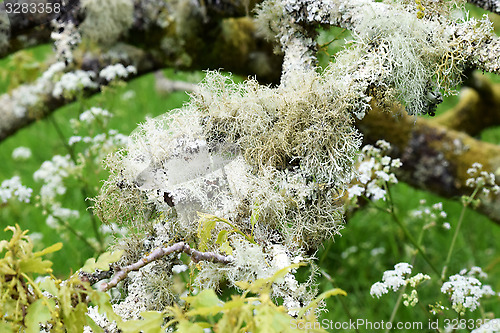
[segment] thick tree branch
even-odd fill
[[[460,93],[460,99],[456,106],[441,115],[434,118],[433,122],[451,129],[464,132],[472,136],[476,136],[483,130],[490,127],[500,125],[500,84],[493,84],[484,76],[475,73],[466,83],[469,87],[464,87]]]
[[[137,262],[121,268],[114,275],[109,282],[101,285],[101,290],[106,291],[116,286],[121,281],[127,277],[129,272],[136,271],[150,263],[170,254],[175,253],[183,252],[189,255],[193,261],[193,262],[206,261],[217,263],[221,263],[226,265],[231,263],[232,261],[229,257],[218,254],[214,252],[201,252],[192,248],[187,244],[183,242],[180,242],[168,247],[156,249],[151,253]]]
[[[277,82],[279,78],[279,71],[281,67],[282,57],[274,54],[272,45],[257,36],[251,19],[245,17],[238,19],[229,19],[221,21],[219,26],[205,36],[206,40],[194,41],[186,44],[186,49],[182,48],[173,49],[141,48],[123,44],[118,44],[106,52],[91,53],[80,51],[75,52],[76,67],[83,70],[94,72],[96,77],[103,68],[116,61],[116,54],[121,55],[123,63],[135,65],[139,76],[165,67],[172,67],[195,70],[223,68],[236,74],[246,75],[253,73],[264,82]],[[13,134],[18,130],[48,115],[61,106],[73,102],[75,98],[62,98],[53,96],[54,82],[40,78],[34,83],[21,86],[10,93],[0,96],[0,141]],[[99,91],[102,85],[107,85],[106,81],[98,80],[95,87],[85,89],[86,96]],[[161,44],[158,39],[155,45]],[[26,99],[27,94],[30,98]]]

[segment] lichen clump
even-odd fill
[[[108,45],[114,42],[124,33],[130,28],[133,22],[134,0],[110,0],[106,1],[92,0],[81,0],[81,6],[85,13],[85,19],[80,26],[82,36],[87,38],[97,43]]]
[[[163,213],[176,231],[191,240],[196,234],[198,219],[197,212],[212,214],[229,220],[242,231],[251,232],[250,215],[259,216],[253,231],[263,242],[274,238],[290,247],[315,247],[323,240],[336,234],[342,225],[342,211],[340,199],[344,188],[352,178],[352,167],[360,142],[360,136],[354,126],[349,102],[327,77],[311,71],[297,76],[295,81],[273,88],[262,86],[252,79],[239,85],[219,73],[209,73],[188,105],[167,115],[146,121],[132,136],[132,142],[113,164],[113,174],[102,191],[100,211],[104,220],[121,214],[109,207],[110,199],[115,207],[127,207],[120,204],[120,196],[129,204],[135,201],[126,198],[143,196],[150,210]]]
[[[324,240],[337,235],[343,224],[343,191],[353,176],[353,164],[362,139],[353,125],[353,97],[327,72],[318,75],[314,70],[291,74],[285,84],[272,88],[260,85],[253,79],[240,84],[216,72],[209,73],[187,105],[166,115],[146,120],[132,135],[127,148],[108,158],[108,166],[112,173],[96,201],[95,210],[102,220],[127,225],[146,234],[142,243],[134,235],[118,246],[127,250],[121,264],[134,262],[154,248],[183,239],[203,251],[217,251],[233,257],[232,264],[198,263],[195,284],[202,288],[216,288],[223,279],[235,285],[237,281],[265,278],[291,263],[291,258],[297,257],[297,262],[309,261],[305,250],[314,250]],[[312,280],[300,287],[303,293],[286,294],[287,286],[276,285],[273,294],[287,299],[287,304],[307,304],[306,289],[312,287]],[[133,285],[148,285],[147,278],[137,274]],[[147,309],[159,309],[156,303],[144,299],[142,306]],[[124,304],[136,304],[131,290]],[[214,221],[214,227],[202,236],[205,225]],[[300,288],[294,278],[289,278],[295,289]],[[279,253],[283,260],[273,266]],[[164,271],[167,280],[171,273]]]

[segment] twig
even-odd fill
[[[109,282],[101,285],[101,290],[106,291],[114,287],[122,280],[126,278],[129,272],[138,270],[148,264],[174,252],[183,252],[191,256],[193,262],[205,261],[216,262],[224,264],[228,264],[232,262],[230,257],[218,254],[214,252],[201,252],[192,248],[187,244],[183,242],[180,242],[168,247],[156,249],[152,253],[133,264],[123,267],[118,271],[115,274]]]

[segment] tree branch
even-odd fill
[[[121,62],[134,65],[137,69],[137,75],[143,75],[162,68],[171,67],[194,70],[223,68],[236,74],[248,75],[250,73],[256,74],[258,78],[264,82],[279,82],[279,68],[281,68],[282,56],[274,54],[272,45],[257,37],[255,28],[250,18],[243,17],[239,19],[231,19],[223,20],[215,31],[208,33],[205,40],[186,44],[186,48],[168,49],[158,48],[160,41],[156,41],[157,48],[141,48],[126,44],[117,44],[106,52],[89,53],[82,50],[75,52],[76,68],[93,72],[96,77],[101,70],[108,65],[117,61],[116,54],[121,55]],[[0,142],[20,129],[46,116],[61,107],[74,101],[75,98],[59,98],[53,96],[54,82],[40,78],[35,83],[23,85],[6,94],[0,96]],[[95,81],[96,87],[85,89],[85,97],[97,92],[108,82],[102,81]],[[189,60],[179,61],[189,56]]]
[[[465,82],[468,87],[463,88],[460,93],[460,100],[453,108],[434,118],[433,122],[451,129],[464,132],[472,136],[476,136],[483,130],[493,126],[500,125],[500,84],[493,84],[484,76],[475,73],[471,78]]]
[[[168,247],[156,249],[152,253],[133,264],[120,268],[120,270],[116,272],[110,281],[101,285],[101,290],[106,291],[116,286],[121,281],[126,278],[131,271],[136,271],[150,263],[174,252],[183,252],[191,256],[193,262],[206,261],[217,263],[221,263],[226,265],[231,263],[232,261],[230,257],[221,255],[214,252],[201,252],[192,248],[187,244],[183,242],[180,242]]]

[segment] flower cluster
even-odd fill
[[[112,114],[107,110],[101,108],[95,107],[93,107],[88,110],[87,110],[80,114],[79,119],[82,122],[86,122],[84,123],[90,124],[97,119],[100,119],[106,122],[108,118],[112,117]]]
[[[90,71],[75,70],[77,71],[66,73],[62,75],[58,82],[55,83],[52,93],[53,96],[57,98],[72,98],[77,93],[82,91],[87,88],[96,88],[98,84],[93,81],[95,77],[95,72]]]
[[[137,72],[136,68],[135,67],[130,65],[126,67],[123,64],[119,63],[114,65],[110,65],[102,69],[99,74],[99,77],[103,78],[108,81],[111,81],[118,78],[126,78],[131,74],[136,74]]]
[[[431,206],[426,206],[426,200],[422,199],[420,202],[420,206],[417,210],[410,211],[410,216],[414,218],[422,221],[425,223],[424,228],[426,229],[435,226],[439,223],[444,229],[449,230],[451,227],[450,223],[443,220],[447,217],[447,213],[443,210],[443,206],[441,202],[436,203]]]
[[[467,170],[467,174],[471,177],[466,180],[465,186],[480,189],[484,195],[488,195],[491,193],[495,194],[495,195],[500,193],[500,186],[497,185],[495,179],[495,174],[482,170],[483,168],[482,164],[475,162],[472,167]]]
[[[32,154],[31,150],[27,147],[17,147],[12,153],[12,158],[15,160],[25,160],[29,159],[32,155]]]
[[[466,310],[473,311],[480,305],[479,300],[484,296],[492,296],[496,294],[489,285],[483,285],[476,276],[483,279],[488,276],[478,267],[474,267],[469,270],[463,270],[458,274],[450,276],[447,282],[443,283],[441,290],[442,293],[449,295],[452,303],[452,308],[461,316],[465,315]]]
[[[127,144],[129,140],[128,136],[120,133],[117,130],[111,129],[104,133],[99,133],[93,136],[89,135],[85,136],[77,135],[71,136],[68,140],[68,146],[74,146],[78,143],[83,143],[86,145],[82,152],[83,156],[87,158],[93,158],[95,163],[99,164],[109,153],[113,152]],[[94,132],[96,128],[105,128],[110,118],[114,115],[107,110],[97,107],[92,107],[82,113],[81,113],[78,119],[70,119],[70,123],[76,135],[82,129],[86,129],[90,133]]]
[[[394,266],[394,270],[385,271],[383,274],[382,282],[377,282],[373,284],[370,290],[371,296],[379,298],[390,290],[395,292],[401,288],[408,285],[413,289],[410,295],[406,294],[403,295],[403,304],[406,306],[414,306],[418,301],[418,294],[415,288],[421,283],[427,280],[430,280],[430,276],[425,274],[419,273],[410,278],[408,278],[412,270],[412,265],[402,262],[404,263],[399,263]]]
[[[396,176],[391,171],[402,166],[401,160],[382,155],[391,149],[390,143],[380,139],[376,144],[377,148],[371,145],[364,146],[359,157],[359,164],[357,170],[358,172],[357,179],[360,183],[352,186],[348,190],[348,197],[355,200],[359,196],[363,195],[374,200],[385,199],[386,191],[384,188],[387,184],[393,183],[394,184],[398,182]]]
[[[66,188],[63,181],[66,178],[75,171],[75,165],[69,155],[62,156],[60,155],[54,155],[52,160],[43,162],[39,169],[35,172],[33,176],[36,181],[42,181],[43,183],[40,193],[41,201],[43,206],[51,206],[55,201],[56,195],[62,195],[66,193]]]
[[[0,202],[3,203],[7,202],[10,198],[17,198],[19,201],[29,203],[31,196],[33,190],[32,189],[22,185],[21,181],[19,176],[15,176],[10,179],[7,179],[2,182],[0,186]]]

